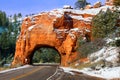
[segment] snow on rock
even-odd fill
[[[49,15],[53,15],[59,18],[63,16],[65,12],[67,12],[80,15],[83,14],[89,14],[94,15],[98,14],[101,10],[106,11],[108,7],[109,8],[112,9],[112,6],[104,6],[97,8],[87,9],[83,10],[79,10],[68,8],[69,7],[71,7],[69,5],[65,5],[65,7],[64,5],[65,9],[60,8],[58,9],[50,10],[52,11],[48,12]],[[85,19],[81,16],[70,15],[71,17],[79,20],[84,20],[89,21],[92,19],[90,18],[92,17],[88,18]],[[66,10],[66,6],[67,8]]]
[[[64,4],[63,9],[71,9],[71,6],[69,5],[65,5]]]
[[[98,70],[94,70],[84,69],[80,71],[82,72],[92,76],[100,77],[108,79],[119,78],[120,78],[120,67],[106,68],[108,67]]]
[[[88,29],[85,29],[86,32],[92,32]]]
[[[88,75],[98,77],[104,78],[110,80],[108,79],[120,78],[120,67],[108,68],[107,67],[99,70],[93,70],[89,68],[85,68],[81,70],[69,68],[64,67],[60,67],[65,71],[63,72],[69,73],[74,75],[75,74],[71,72],[73,71],[80,72],[81,74],[81,72]]]
[[[37,25],[33,25],[29,27],[28,30],[30,31]]]
[[[106,43],[109,44],[111,42],[115,42],[116,40],[120,40],[120,37],[117,37],[113,38],[112,39],[110,38],[106,39]]]
[[[105,78],[109,79],[116,78],[120,78],[120,67],[116,67],[112,68],[108,68],[102,69],[99,71],[97,71],[101,73],[101,77],[102,76]]]
[[[119,47],[105,47],[100,50],[90,55],[89,58],[92,59],[94,58],[95,59],[94,62],[99,62],[97,61],[103,60],[113,63],[117,63],[118,60],[119,62],[119,57],[118,57],[120,54],[119,55],[120,50]]]
[[[72,39],[76,39],[76,35],[72,33],[69,33],[69,34],[71,38]]]
[[[51,15],[55,16],[59,18],[63,16],[64,12],[62,9],[55,9],[57,10],[53,10],[49,12],[49,15]]]
[[[91,22],[92,17],[84,18],[82,16],[78,16],[70,15],[71,18],[79,20],[87,21]]]

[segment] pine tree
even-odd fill
[[[10,22],[8,16],[7,18],[7,14],[5,12],[1,11],[0,12],[0,27],[2,27],[6,30],[0,34],[0,59],[2,56],[2,59],[9,57],[9,55],[13,55],[13,54],[15,51],[15,43],[17,38],[16,38],[18,34],[19,28],[18,26],[20,26],[20,24],[18,24],[17,19],[17,15],[15,14],[14,16],[15,22]],[[12,18],[12,17],[13,16],[9,17]]]
[[[7,27],[9,24],[9,19],[7,17],[6,13],[1,11],[0,12],[0,26]]]
[[[17,21],[17,15],[15,13],[13,17],[14,19],[15,24]]]
[[[86,2],[88,1],[84,0],[78,0],[75,4],[75,9],[79,9],[83,8],[88,4],[90,4]]]
[[[109,36],[107,35],[111,33],[115,30],[115,26],[117,22],[118,14],[119,13],[113,12],[109,9],[108,8],[106,12],[102,11],[100,11],[100,13],[93,18],[92,23],[93,28],[92,29],[92,33],[94,37],[99,38],[103,38]]]
[[[18,17],[21,18],[22,16],[22,14],[20,13],[18,13]]]

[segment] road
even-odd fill
[[[59,68],[58,64],[40,64],[38,65],[33,65],[26,67],[18,69],[17,69],[3,73],[0,73],[0,80],[106,80],[104,79],[95,77],[87,75],[88,74],[85,74],[77,72],[72,72],[75,74],[73,75],[69,73],[64,72],[64,70],[60,68]],[[54,73],[54,77],[53,75]]]
[[[0,73],[0,80],[45,80],[55,73],[56,69],[58,65],[51,65],[53,66],[47,65],[46,66],[40,65],[33,65],[35,66],[31,66],[24,68],[22,68],[17,70],[13,70],[8,72],[2,73]]]

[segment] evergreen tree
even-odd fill
[[[12,59],[11,55],[12,57],[15,52],[15,45],[19,30],[20,23],[18,23],[17,19],[17,15],[15,14],[13,18],[14,18],[14,22],[10,21],[12,22],[10,22],[8,17],[7,16],[5,12],[0,11],[0,27],[4,28],[5,29],[4,33],[2,30],[2,33],[0,35],[0,59],[2,59],[6,60],[11,61],[8,59]],[[10,18],[12,19],[12,15]],[[4,60],[0,60],[2,61]]]
[[[0,11],[0,26],[7,27],[9,24],[9,19],[7,17],[5,12]]]
[[[115,30],[115,26],[117,22],[118,14],[119,13],[113,12],[109,9],[108,8],[106,12],[102,11],[100,11],[100,13],[93,18],[92,23],[93,28],[92,29],[92,33],[94,37],[99,38],[103,38],[109,36],[107,35],[111,33]]]
[[[17,21],[17,15],[15,13],[13,17],[15,24]]]
[[[88,2],[85,0],[78,0],[75,4],[75,9],[79,9],[83,8],[90,3],[86,3]]]
[[[21,18],[22,16],[22,14],[20,13],[18,13],[18,17]]]

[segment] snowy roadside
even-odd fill
[[[120,78],[120,67],[106,68],[108,67],[104,68],[103,68],[99,70],[93,70],[89,68],[85,68],[81,70],[64,67],[60,67],[65,71],[63,72],[69,73],[73,75],[75,74],[72,72],[80,72],[81,74],[81,72],[88,75],[96,77],[105,78],[103,79],[107,79],[110,80],[108,79]]]
[[[18,68],[13,68],[1,71],[0,72],[1,73],[3,73],[15,70],[26,68],[31,66],[29,65],[24,65],[26,66],[16,67]]]

